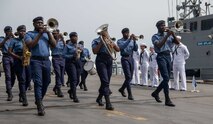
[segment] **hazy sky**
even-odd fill
[[[169,15],[168,8],[168,0],[1,0],[0,9],[0,35],[4,35],[3,28],[7,25],[12,26],[15,32],[18,25],[24,24],[27,26],[27,30],[33,30],[32,21],[34,17],[39,16],[43,16],[46,24],[47,19],[52,18],[56,18],[59,22],[59,29],[63,32],[65,31],[69,33],[75,30],[79,35],[79,40],[84,40],[86,45],[91,51],[91,43],[93,39],[97,37],[95,30],[97,28],[101,25],[105,23],[109,24],[109,35],[118,39],[121,38],[121,29],[125,27],[129,28],[131,33],[138,35],[143,34],[146,39],[138,41],[139,43],[144,42],[151,45],[151,37],[156,31],[155,23],[159,20],[163,19],[166,20]],[[175,0],[169,0],[171,5],[172,1],[175,3]],[[213,0],[205,0],[211,2]]]

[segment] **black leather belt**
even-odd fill
[[[21,52],[18,52],[14,54],[21,56],[24,54]]]
[[[53,58],[63,58],[63,56],[61,55],[52,55]]]
[[[132,55],[122,55],[122,57],[130,57]]]
[[[3,56],[10,56],[10,54],[8,53],[3,53]]]
[[[49,57],[37,56],[32,56],[31,59],[35,60],[46,61],[44,60],[49,60]]]

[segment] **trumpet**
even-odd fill
[[[66,32],[62,32],[64,33],[60,33],[59,36],[61,38],[63,38],[67,36],[69,34]]]
[[[138,35],[140,36],[136,36],[134,37],[138,40],[139,39],[144,39],[144,35]]]
[[[57,29],[58,29],[59,24],[57,20],[53,18],[49,18],[51,19],[48,19],[47,24],[43,25],[47,28],[48,31],[52,32]]]
[[[132,34],[132,35],[131,34],[130,39],[131,37],[131,35],[132,37],[134,40],[144,39],[144,35],[142,35],[136,36]]]
[[[167,32],[171,30],[171,31],[175,31],[179,32],[183,30],[183,27],[184,25],[182,21],[177,21],[173,24],[175,25],[170,26],[165,28],[164,32]]]
[[[68,34],[69,33],[65,32],[64,31],[63,36],[67,36]]]

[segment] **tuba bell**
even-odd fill
[[[59,25],[58,21],[54,18],[49,18],[51,19],[48,19],[46,26],[47,26],[47,30],[51,32],[57,29]]]
[[[100,34],[100,37],[103,43],[107,50],[107,51],[114,61],[115,60],[117,59],[116,52],[114,49],[115,48],[112,48],[110,44],[113,42],[111,38],[108,33],[108,24],[104,24],[102,25],[96,29],[96,32],[99,36]]]

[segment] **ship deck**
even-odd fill
[[[118,89],[123,82],[124,78],[122,75],[113,75],[111,81],[111,85],[110,87],[113,93],[111,96],[111,101],[116,110],[112,111],[108,111],[103,108],[105,107],[99,107],[95,102],[98,93],[97,92],[100,84],[98,76],[89,76],[87,80],[88,87],[88,91],[83,91],[78,88],[78,96],[81,103],[73,103],[69,98],[67,93],[68,87],[62,87],[65,97],[63,98],[59,98],[55,96],[52,90],[54,83],[54,76],[52,76],[52,82],[49,88],[46,96],[44,100],[44,104],[46,107],[46,115],[43,117],[38,117],[36,107],[34,103],[34,95],[33,91],[28,91],[27,94],[29,102],[29,107],[23,107],[18,101],[18,90],[17,81],[13,90],[14,94],[14,98],[12,102],[7,102],[6,97],[4,81],[4,75],[0,79],[0,120],[1,124],[18,124],[16,123],[25,124],[29,123],[34,124],[43,124],[41,123],[50,124],[84,124],[82,123],[91,124],[142,124],[140,123],[149,124],[207,124],[211,123],[212,119],[213,107],[213,85],[205,84],[198,84],[198,90],[200,90],[200,93],[193,93],[189,91],[192,89],[191,83],[188,83],[188,89],[190,90],[185,92],[177,91],[172,91],[170,92],[172,100],[176,105],[176,107],[167,107],[162,103],[156,103],[154,99],[149,95],[153,92],[154,88],[149,87],[133,86],[132,87],[133,94],[135,99],[134,101],[130,101],[123,97],[118,93]],[[164,100],[163,94],[161,91],[160,97]],[[68,78],[65,76],[66,80]]]

